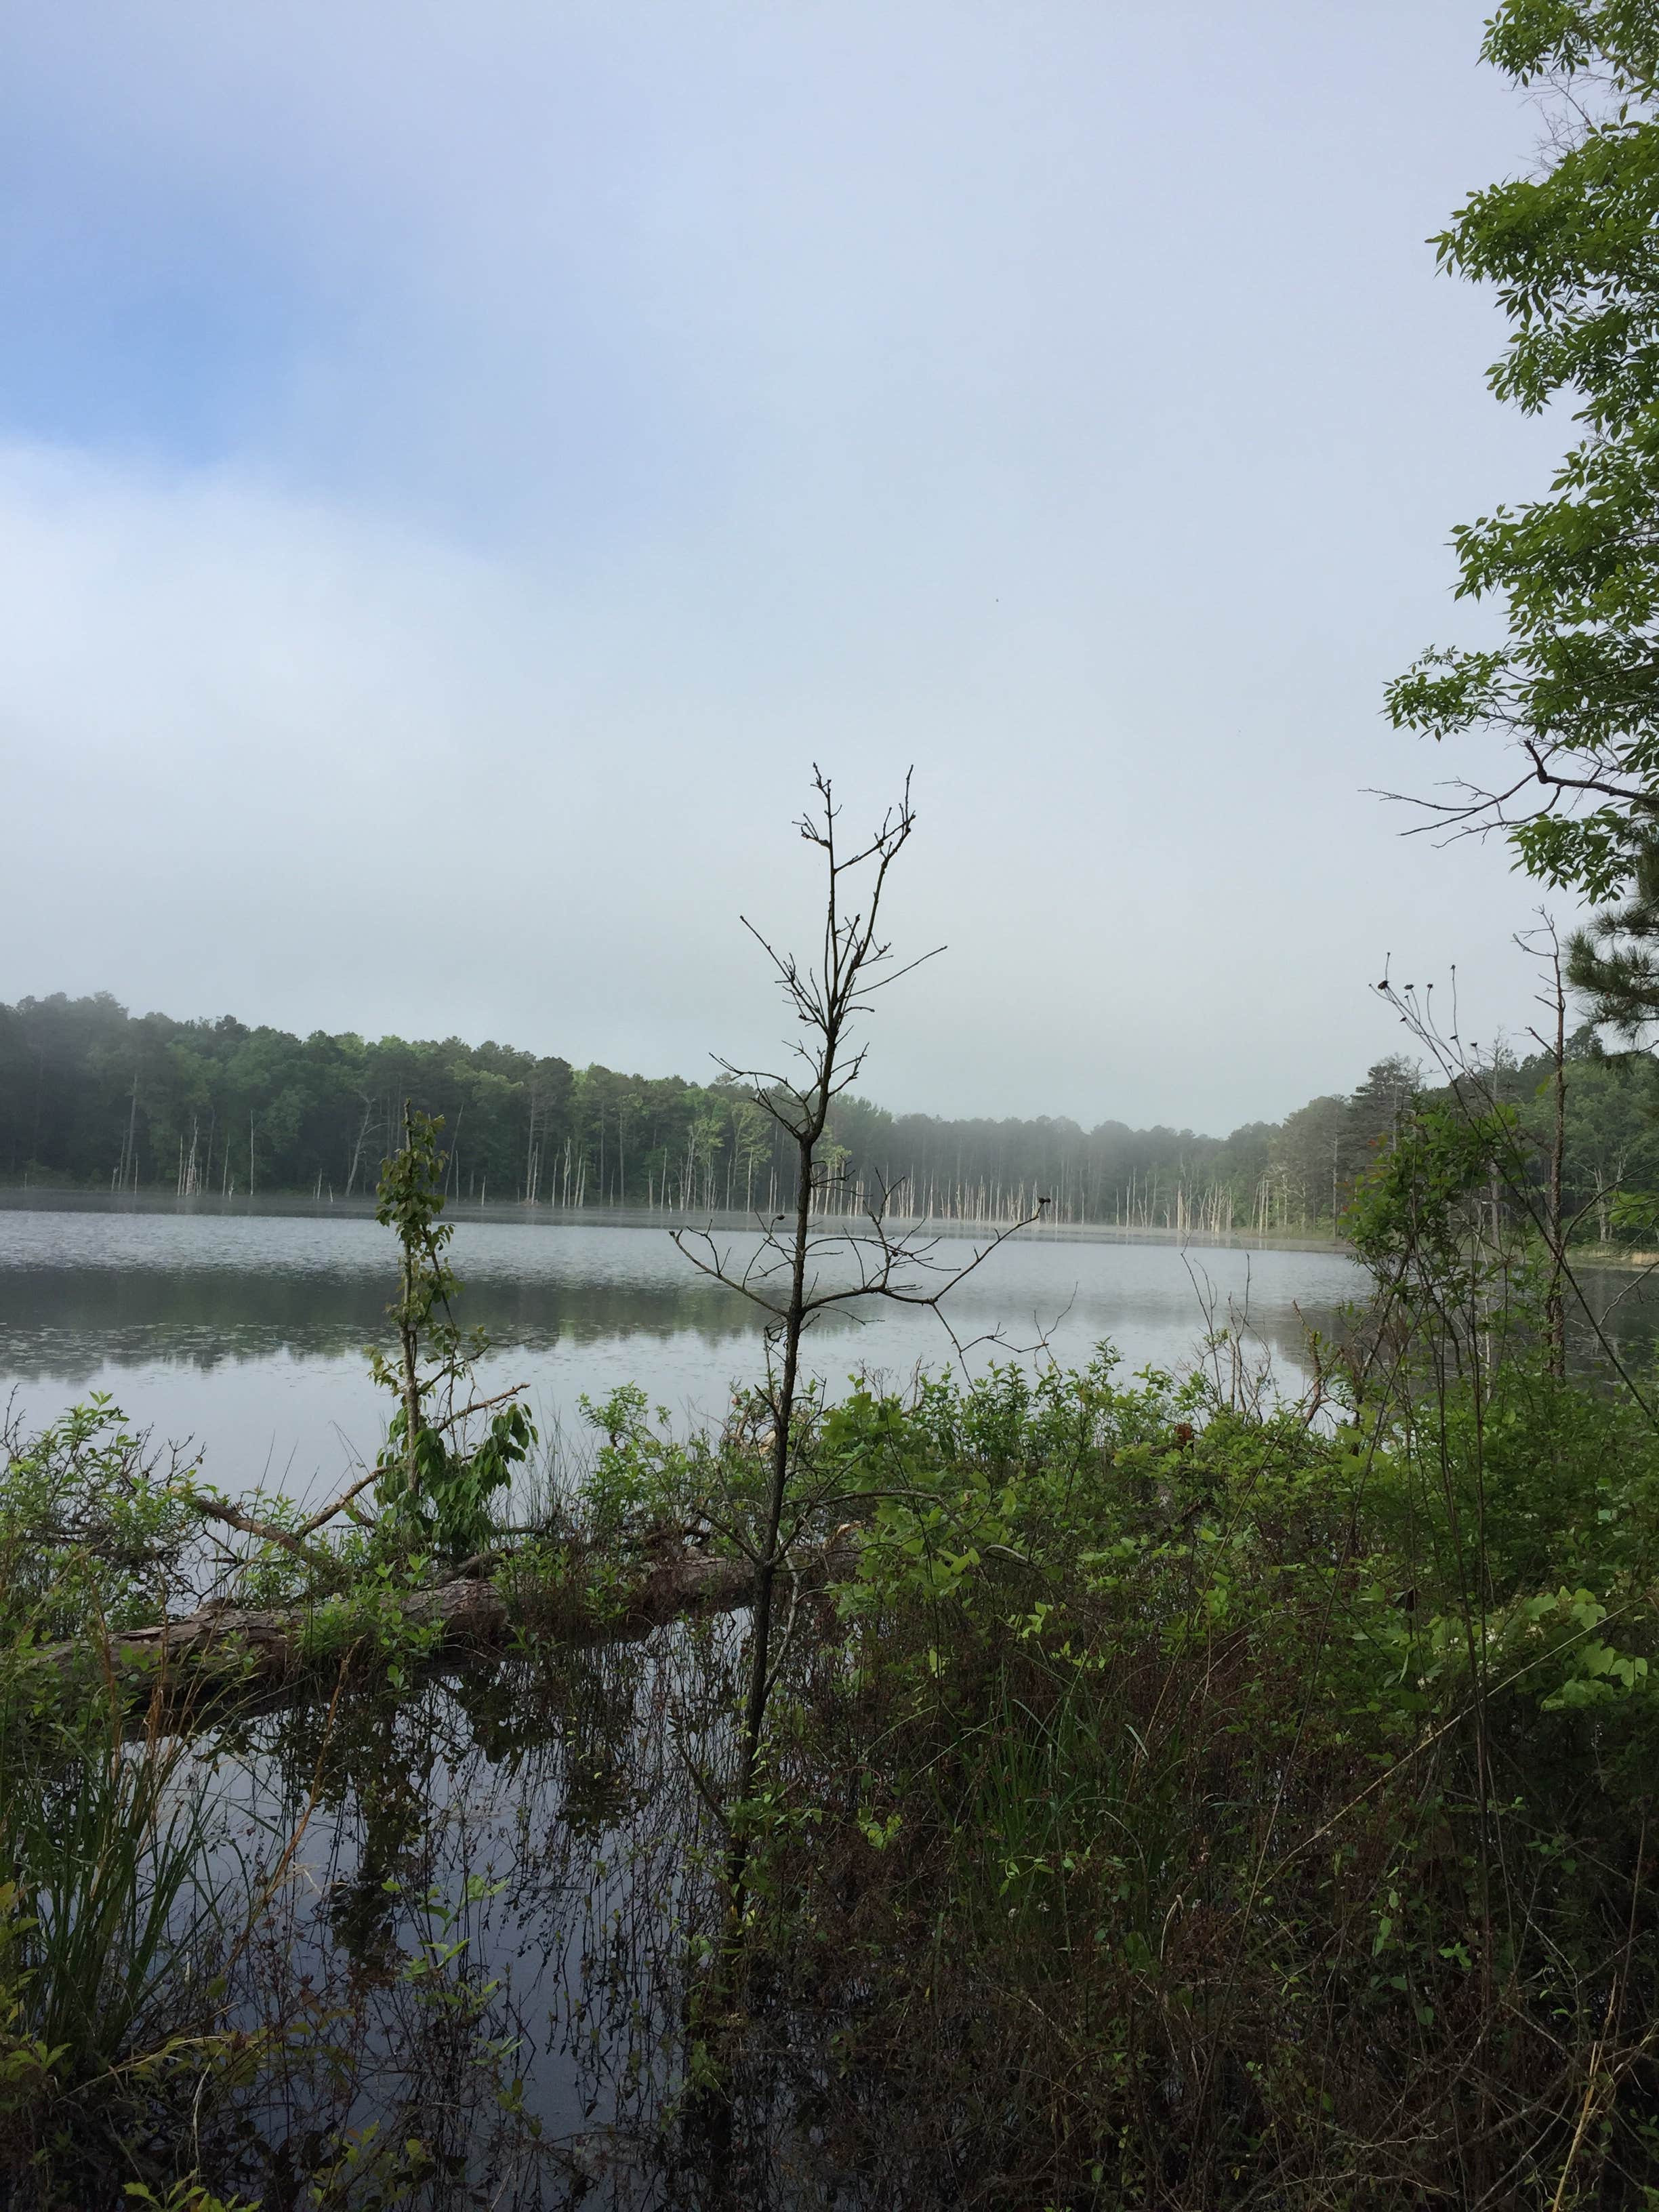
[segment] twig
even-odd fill
[[[307,1545],[295,1534],[268,1522],[259,1522],[222,1502],[191,1492],[186,1494],[189,1502],[198,1512],[286,1550],[302,1563],[316,1571],[329,1571],[336,1565],[330,1554]]]

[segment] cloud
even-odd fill
[[[1498,854],[1408,848],[1360,787],[1433,775],[1378,726],[1380,683],[1433,636],[1468,633],[1445,602],[1447,526],[1542,477],[1554,431],[1507,420],[1480,392],[1491,309],[1433,279],[1423,232],[1526,141],[1470,58],[1480,27],[1424,2],[1380,18],[1282,1],[1267,9],[860,6],[218,9],[177,0],[146,12],[73,3],[27,18],[0,105],[0,654],[14,894],[40,926],[7,944],[0,993],[109,987],[136,1003],[315,1024],[487,1034],[653,1071],[767,1049],[776,1023],[736,913],[808,927],[808,891],[787,828],[816,757],[878,812],[914,759],[924,827],[896,915],[906,939],[952,945],[884,1018],[869,1087],[896,1105],[1228,1123],[1350,1082],[1394,1037],[1363,988],[1389,950],[1426,973],[1452,959],[1499,1010],[1527,1004],[1505,945],[1529,903]]]
[[[1494,871],[1414,866],[1334,775],[1300,812],[1249,743],[1196,783],[1140,731],[1101,716],[1090,671],[1028,620],[976,643],[962,630],[953,683],[901,664],[872,686],[870,665],[899,641],[861,631],[838,684],[827,667],[801,696],[719,654],[675,603],[676,570],[650,568],[574,594],[510,565],[228,477],[158,479],[15,449],[0,458],[0,588],[8,679],[3,743],[20,838],[10,872],[14,902],[38,927],[9,941],[7,991],[104,988],[173,1011],[236,1011],[287,1024],[487,1033],[634,1067],[695,1071],[709,1046],[759,1054],[775,1034],[763,980],[736,922],[738,908],[807,928],[811,887],[787,830],[814,755],[843,772],[855,807],[877,809],[914,752],[924,829],[896,909],[907,942],[949,939],[954,950],[886,1013],[871,1085],[908,1105],[1225,1121],[1341,1077],[1375,1042],[1359,985],[1386,949],[1490,958],[1498,931],[1444,894]]]

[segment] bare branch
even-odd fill
[[[483,1400],[472,1401],[464,1407],[450,1413],[442,1419],[423,1424],[429,1432],[439,1433],[492,1407],[520,1398],[528,1388],[528,1384],[514,1385]],[[330,1509],[331,1512],[340,1509],[337,1506]]]
[[[370,1470],[331,1503],[303,1523],[295,1533],[301,1539],[310,1535],[336,1515],[346,1509],[353,1500],[378,1480],[383,1470],[378,1467]]]
[[[1651,807],[1656,794],[1651,791],[1635,790],[1611,783],[1601,776],[1580,777],[1565,775],[1547,766],[1534,740],[1523,738],[1523,747],[1534,762],[1536,781],[1562,788],[1587,790],[1623,802]]]
[[[313,1571],[331,1571],[335,1563],[328,1553],[306,1544],[299,1536],[274,1524],[258,1521],[225,1503],[193,1492],[181,1493],[196,1510],[209,1517],[286,1550],[300,1562]]]

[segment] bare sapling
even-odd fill
[[[766,1419],[767,1478],[757,1527],[745,1543],[754,1563],[753,1605],[729,1824],[726,1873],[728,1970],[742,1933],[768,1707],[782,1661],[775,1626],[779,1583],[789,1573],[791,1549],[825,1495],[811,1488],[802,1463],[803,1340],[818,1316],[876,1298],[940,1313],[944,1298],[1009,1237],[1040,1217],[1044,1200],[975,1246],[965,1265],[939,1258],[940,1237],[898,1212],[902,1188],[879,1185],[858,1212],[833,1211],[825,1201],[844,1198],[850,1183],[847,1155],[829,1136],[834,1103],[858,1080],[867,1049],[855,1034],[876,994],[936,956],[930,951],[897,965],[880,926],[890,872],[916,826],[908,775],[902,799],[864,842],[845,848],[830,780],[814,767],[812,807],[796,826],[822,866],[824,902],[821,944],[810,961],[777,950],[745,915],[742,920],[769,960],[796,1028],[786,1073],[718,1064],[783,1133],[794,1154],[795,1186],[790,1211],[756,1218],[759,1245],[743,1258],[709,1226],[672,1232],[678,1249],[701,1271],[741,1294],[765,1312],[766,1371],[760,1395]],[[958,1357],[968,1348],[951,1333]]]

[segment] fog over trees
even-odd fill
[[[286,1194],[366,1201],[408,1103],[444,1117],[450,1201],[700,1212],[773,1210],[793,1197],[792,1170],[767,1114],[735,1084],[624,1073],[502,1044],[287,1032],[240,1022],[132,1015],[106,993],[74,1000],[60,994],[0,1006],[0,1176],[11,1184],[242,1198]],[[1415,1063],[1398,1057],[1376,1063],[1351,1092],[1314,1098],[1278,1123],[1252,1122],[1221,1136],[1105,1120],[1088,1130],[1066,1117],[998,1120],[891,1113],[858,1096],[838,1101],[831,1129],[847,1206],[903,1184],[902,1208],[947,1220],[1006,1221],[1044,1199],[1052,1220],[1194,1233],[1328,1230],[1424,1079]],[[1603,1058],[1588,1031],[1576,1038],[1568,1097],[1567,1201],[1588,1228],[1607,1234],[1614,1187],[1659,1183],[1659,1072],[1647,1055]],[[1501,1055],[1490,1073],[1496,1094],[1544,1123],[1545,1062]]]

